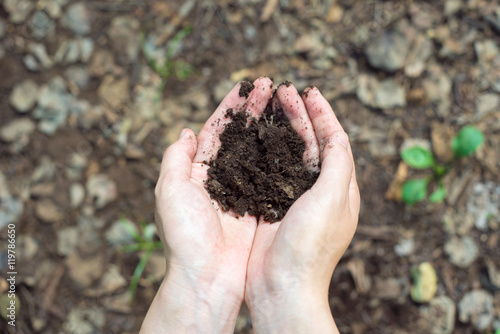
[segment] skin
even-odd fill
[[[140,333],[232,333],[241,304],[245,300],[250,310],[255,333],[333,333],[338,332],[329,308],[328,289],[333,270],[350,243],[357,225],[360,201],[352,154],[348,139],[329,104],[316,88],[308,88],[301,97],[293,86],[280,85],[273,101],[274,106],[281,105],[291,124],[307,144],[303,159],[310,169],[316,169],[321,162],[321,173],[315,185],[295,202],[281,222],[271,224],[248,214],[238,219],[234,211],[223,212],[217,203],[211,200],[203,185],[207,177],[207,162],[216,154],[220,145],[219,136],[229,119],[222,117],[228,108],[249,112],[258,119],[272,95],[273,83],[269,78],[259,78],[254,83],[255,87],[247,98],[239,96],[240,83],[234,87],[204,126],[197,138],[191,130],[184,130],[179,139],[166,150],[155,192],[157,204],[156,212],[158,232],[164,245],[167,264],[167,273],[143,323]]]

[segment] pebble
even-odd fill
[[[53,60],[49,56],[46,49],[45,45],[40,43],[28,43],[28,50],[30,53],[23,58],[24,63],[27,68],[32,71],[38,71],[51,68],[53,65]]]
[[[115,182],[108,177],[107,175],[103,174],[94,174],[89,177],[86,185],[87,191],[87,196],[89,200],[95,203],[96,208],[102,208],[116,199],[117,195],[117,188]]]
[[[108,30],[108,34],[111,43],[117,51],[124,55],[128,63],[137,59],[139,52],[139,46],[140,40],[139,36],[140,28],[140,22],[135,18],[128,16],[118,16],[114,17]]]
[[[89,33],[91,28],[91,14],[87,8],[84,2],[81,2],[70,5],[67,10],[61,21],[63,26],[70,29],[75,35],[85,35]]]
[[[77,65],[76,66],[72,66],[68,68],[64,71],[64,75],[67,79],[68,81],[72,83],[80,90],[85,89],[87,86],[90,80],[87,69],[83,66]]]
[[[495,58],[499,53],[499,49],[497,45],[493,40],[489,39],[488,40],[480,41],[475,41],[474,46],[475,52],[479,62],[482,63],[489,62]]]
[[[78,251],[76,249],[66,258],[65,263],[68,270],[69,277],[78,288],[87,288],[91,286],[94,281],[101,277],[105,269],[104,262],[104,253],[100,252],[96,252],[93,256],[80,256]]]
[[[477,289],[465,294],[464,296],[458,304],[459,320],[464,323],[471,322],[477,330],[484,331],[489,328],[494,319],[494,313],[493,298],[491,294],[485,290]]]
[[[55,28],[55,24],[45,12],[41,11],[37,11],[32,17],[29,23],[29,27],[31,28],[33,37],[36,39],[42,39],[46,37],[54,34]]]
[[[50,199],[42,199],[36,203],[35,209],[35,213],[38,218],[43,221],[47,223],[56,223],[61,221],[64,217],[62,210]]]
[[[27,18],[34,6],[34,2],[27,0],[4,0],[3,5],[4,9],[9,13],[9,21],[15,24],[22,23]]]
[[[20,118],[14,120],[1,128],[0,131],[0,137],[3,141],[11,143],[14,150],[19,152],[28,145],[30,134],[34,131],[35,127],[35,123],[28,118]]]
[[[96,77],[100,77],[110,72],[112,72],[115,66],[114,61],[112,54],[108,51],[99,49],[100,50],[96,50],[89,64],[88,69],[88,73],[92,76]]]
[[[123,287],[127,286],[127,281],[121,274],[118,266],[114,265],[110,265],[107,270],[103,275],[99,284],[99,285],[106,293],[110,293],[115,292]]]
[[[51,182],[45,182],[43,183],[38,183],[34,185],[30,188],[31,197],[37,198],[50,196],[54,193],[55,189],[55,183]]]
[[[410,44],[404,34],[396,30],[389,31],[386,31],[369,42],[365,51],[369,64],[376,68],[387,71],[393,72],[403,68],[407,54],[409,50]]]
[[[443,73],[441,69],[433,66],[430,70],[430,74],[427,78],[423,79],[422,84],[425,91],[426,95],[430,102],[434,103],[436,105],[438,114],[443,117],[445,117],[449,114],[451,103],[450,97],[451,93],[452,86],[452,82],[449,76]],[[429,71],[429,67],[427,70]]]
[[[465,268],[469,266],[477,259],[479,252],[478,248],[476,244],[472,238],[468,236],[464,236],[462,237],[453,237],[446,242],[444,246],[444,251],[450,257],[450,262],[458,266],[458,267]]]
[[[93,307],[84,307],[83,306],[72,309],[63,325],[64,332],[70,334],[92,334],[101,332],[105,324],[105,312],[101,309],[95,306]]]
[[[406,104],[406,98],[404,88],[392,79],[386,79],[380,82],[373,76],[361,74],[359,77],[358,82],[357,95],[361,102],[371,107],[385,109],[400,107],[404,107]]]
[[[324,48],[324,44],[321,40],[319,34],[304,34],[297,38],[294,44],[294,51],[297,53],[308,53],[309,56],[313,58],[319,55]]]
[[[85,189],[83,185],[79,183],[73,183],[70,187],[70,204],[72,208],[76,208],[80,206],[80,205],[83,201],[85,197]]]
[[[476,118],[481,119],[485,116],[489,114],[490,112],[498,110],[497,108],[500,106],[500,96],[495,93],[483,93],[476,98]]]
[[[433,45],[430,39],[423,35],[418,35],[415,39],[409,51],[405,65],[404,71],[406,76],[413,78],[419,77],[425,69],[427,61],[433,52]]]
[[[56,52],[54,56],[54,61],[58,63],[68,64],[72,64],[80,61],[84,63],[88,62],[92,55],[94,47],[94,41],[90,38],[77,38],[63,41]]]
[[[128,101],[129,91],[129,78],[116,78],[112,75],[106,75],[98,89],[98,95],[100,98],[102,100],[113,109],[117,109],[121,108],[124,103]]]
[[[40,247],[40,242],[34,237],[30,235],[23,234],[18,237],[17,244],[18,242],[20,261],[27,262],[31,261],[38,252]]]
[[[114,222],[105,235],[108,242],[116,248],[119,248],[125,245],[133,243],[135,239],[135,235],[139,234],[137,228],[133,222],[127,219],[123,218]]]
[[[415,267],[412,268],[411,272],[414,284],[411,287],[410,293],[411,297],[415,302],[422,303],[428,302],[433,299],[436,293],[437,289],[437,283],[438,281],[436,273],[432,265],[428,262],[424,262]]]
[[[38,97],[38,93],[39,89],[37,84],[31,79],[27,79],[15,85],[13,89],[9,99],[11,106],[19,112],[23,113],[29,111],[35,104]]]
[[[472,214],[476,228],[481,231],[487,231],[489,226],[489,219],[492,218],[494,219],[500,216],[500,184],[496,184],[493,182],[488,182],[484,183],[478,182],[473,185],[471,193],[467,201],[466,207],[468,212]]]
[[[146,265],[145,270],[145,274],[151,279],[155,282],[161,282],[165,278],[166,268],[166,262],[165,255],[161,250],[152,254]]]
[[[43,181],[48,181],[52,179],[54,177],[56,170],[55,166],[51,159],[47,156],[43,156],[38,164],[38,165],[33,172],[30,179],[32,183],[37,183]]]
[[[16,223],[18,220],[23,210],[23,202],[15,198],[8,198],[0,201],[0,231],[6,226],[11,223]]]
[[[33,113],[33,117],[40,120],[38,128],[42,132],[48,135],[53,135],[59,127],[66,123],[67,116],[69,112],[69,107],[75,98],[67,92],[65,83],[61,77],[55,77],[47,84],[41,87],[38,100],[38,104]]]
[[[87,255],[96,253],[102,245],[100,237],[100,230],[104,224],[103,220],[97,218],[92,216],[83,216],[78,219],[78,228],[79,234],[77,247],[78,246],[79,253],[85,256]]]
[[[394,246],[394,250],[396,254],[400,257],[410,256],[413,252],[415,247],[414,240],[412,239],[401,239],[399,243]]]
[[[449,334],[453,333],[455,322],[456,307],[452,299],[446,296],[440,296],[435,298],[430,301],[428,306],[420,308],[420,312],[422,316],[430,326],[430,334]]]
[[[57,250],[59,255],[64,256],[69,256],[74,250],[78,242],[79,236],[79,232],[77,227],[66,227],[68,228],[61,229],[57,231]]]

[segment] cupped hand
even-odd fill
[[[246,300],[251,312],[254,329],[258,332],[330,332],[336,329],[328,304],[328,288],[335,267],[351,241],[357,225],[360,203],[360,197],[355,175],[354,163],[348,137],[336,117],[330,105],[316,88],[307,88],[301,98],[292,85],[280,85],[273,102],[274,106],[281,107],[293,127],[307,144],[303,159],[311,170],[317,170],[318,161],[322,167],[317,182],[295,202],[281,221],[271,224],[263,220],[259,221],[248,265]]]
[[[156,220],[158,233],[163,243],[167,260],[167,275],[150,310],[156,310],[155,302],[169,305],[163,309],[164,321],[185,318],[185,325],[196,326],[188,322],[197,317],[203,332],[232,332],[240,306],[244,299],[245,281],[248,260],[257,224],[257,218],[247,215],[240,217],[232,211],[225,212],[220,209],[218,203],[211,200],[204,186],[204,182],[207,178],[208,162],[216,155],[220,145],[219,136],[230,119],[223,116],[230,107],[235,111],[251,112],[256,118],[263,112],[272,95],[273,83],[269,78],[259,78],[254,83],[255,88],[246,96],[240,93],[241,84],[236,85],[228,94],[201,130],[197,139],[192,130],[184,129],[178,140],[167,149],[163,157],[159,179],[155,190],[156,200]],[[176,302],[163,295],[162,291],[172,294],[175,292],[180,304],[172,310],[170,306]],[[150,317],[151,321],[146,320],[143,326],[157,324],[153,320],[162,316],[152,313]],[[207,319],[217,319],[213,326],[206,326]]]

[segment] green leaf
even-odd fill
[[[433,154],[430,150],[424,148],[419,146],[416,146],[405,149],[401,154],[402,159],[410,166],[417,169],[423,169],[431,167],[435,165],[435,162]]]
[[[433,192],[429,197],[429,201],[433,203],[441,203],[444,199],[446,197],[447,193],[445,189],[441,184],[438,189]]]
[[[425,199],[427,195],[427,187],[429,180],[427,179],[412,179],[414,180],[409,180],[404,183],[402,191],[402,197],[403,201],[409,205],[412,205],[416,203]]]
[[[168,62],[172,57],[173,57],[180,45],[182,41],[187,35],[191,33],[193,29],[192,28],[191,26],[187,26],[178,32],[172,39],[168,45],[166,52],[166,58]]]
[[[452,141],[452,148],[454,152],[455,157],[460,158],[469,156],[473,154],[483,142],[485,138],[483,133],[473,126],[468,125],[461,129],[457,135]]]

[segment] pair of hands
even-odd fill
[[[321,171],[317,182],[294,203],[282,221],[271,224],[253,216],[238,217],[233,211],[223,212],[209,196],[204,187],[208,166],[202,161],[208,161],[216,155],[220,144],[219,136],[230,119],[223,116],[228,108],[249,112],[256,118],[260,117],[273,93],[273,81],[264,77],[253,82],[255,87],[247,98],[239,95],[240,83],[232,89],[196,137],[190,129],[183,130],[178,141],[171,145],[164,154],[158,183],[155,190],[157,203],[156,213],[158,232],[164,246],[168,265],[167,274],[152,304],[141,329],[141,333],[199,332],[208,333],[232,333],[243,299],[249,307],[255,332],[337,332],[328,304],[328,288],[335,267],[351,241],[357,225],[360,201],[352,154],[348,139],[329,104],[316,88],[308,88],[301,97],[293,86],[282,85],[278,88],[272,104],[281,106],[291,125],[305,142],[306,148],[303,158],[312,170],[316,162],[321,161]]]

